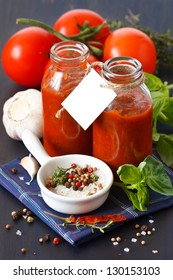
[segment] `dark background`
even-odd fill
[[[76,248],[65,241],[61,239],[61,244],[56,247],[51,242],[43,245],[39,245],[38,238],[47,233],[54,237],[55,233],[44,224],[37,217],[34,225],[29,225],[25,222],[21,221],[14,225],[15,229],[20,229],[23,233],[22,237],[16,236],[15,231],[5,231],[5,225],[11,221],[10,213],[14,210],[23,208],[22,204],[4,189],[0,186],[0,258],[5,260],[10,259],[14,260],[17,259],[60,259],[64,260],[71,259],[89,259],[104,259],[102,260],[115,259],[173,259],[173,207],[151,215],[155,222],[154,226],[156,229],[155,233],[150,236],[146,245],[142,246],[131,242],[131,238],[134,237],[135,232],[134,227],[135,223],[147,224],[150,217],[144,217],[126,224],[118,229],[103,235]],[[123,20],[129,9],[135,14],[141,14],[141,20],[140,22],[143,27],[147,27],[156,32],[164,33],[169,29],[173,29],[172,19],[173,15],[173,0],[167,0],[97,0],[35,0],[0,0],[0,53],[6,41],[18,30],[23,27],[15,24],[16,18],[25,17],[40,20],[48,24],[53,25],[57,18],[65,12],[71,9],[78,8],[85,8],[93,10],[101,14],[104,18],[111,19],[118,19]],[[4,164],[18,156],[22,156],[28,154],[22,142],[13,140],[8,137],[1,122],[0,123],[0,164]],[[15,93],[24,88],[16,84],[8,78],[0,65],[0,99],[1,119],[2,117],[2,108],[5,101]],[[126,243],[122,243],[117,247],[112,245],[111,238],[115,236],[121,236],[126,239]],[[173,82],[173,71],[162,72],[162,78],[166,79]],[[131,247],[130,253],[123,253],[123,247]],[[23,246],[28,249],[27,253],[22,255],[20,250]],[[158,254],[151,253],[153,249],[158,250]]]

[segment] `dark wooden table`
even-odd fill
[[[7,231],[4,226],[8,223],[13,223],[10,213],[14,210],[23,208],[22,204],[2,187],[0,185],[0,260],[17,260],[21,259],[42,260],[46,259],[53,260],[75,260],[79,259],[84,260],[151,260],[173,259],[173,207],[153,214],[152,217],[145,216],[137,220],[130,222],[114,231],[105,234],[76,248],[71,245],[62,239],[60,245],[56,247],[50,242],[42,245],[38,242],[38,238],[48,233],[53,237],[57,235],[51,229],[40,220],[35,217],[35,224],[29,225],[21,220],[14,224],[12,231]],[[103,15],[103,17],[113,19],[118,18],[123,20],[129,8],[136,14],[141,14],[141,25],[150,27],[153,31],[164,32],[169,28],[173,28],[172,22],[173,4],[173,0],[167,0],[163,1],[159,0],[130,0],[116,0],[93,0],[95,1],[87,0],[71,0],[67,1],[63,0],[0,0],[1,7],[0,12],[0,52],[6,41],[11,35],[22,27],[15,24],[16,18],[21,17],[25,17],[37,19],[49,24],[53,24],[58,17],[67,10],[75,8],[86,8],[94,10]],[[0,141],[0,164],[4,164],[18,156],[21,157],[28,153],[22,142],[13,140],[8,137],[1,122],[0,123],[1,138]],[[4,102],[16,92],[25,88],[16,84],[9,79],[4,72],[1,65],[0,70],[0,108],[2,117],[2,109]],[[146,224],[151,217],[154,221],[154,226],[156,230],[148,239],[147,245],[143,246],[131,242],[131,238],[135,236],[136,231],[134,227],[137,222],[141,225]],[[118,247],[113,245],[111,239],[113,236],[120,236],[127,241],[121,243]],[[162,77],[173,82],[173,74],[164,72]],[[27,254],[21,254],[21,247],[27,247]],[[130,247],[130,253],[124,253],[124,247]],[[22,231],[22,236],[17,236],[16,232],[18,229]],[[152,250],[158,250],[157,254],[152,253]]]

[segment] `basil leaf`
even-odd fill
[[[141,180],[141,176],[140,171],[137,167],[131,164],[125,164],[121,166],[120,166],[117,171],[117,173],[121,181],[125,184],[135,184]]]
[[[147,208],[149,201],[149,192],[147,187],[145,186],[143,186],[139,188],[137,194],[138,199],[140,207],[140,208],[142,211],[146,211],[147,209]]]
[[[154,191],[164,195],[173,195],[173,187],[170,179],[164,168],[163,164],[159,161],[154,158],[155,157],[149,156],[144,160],[146,163],[141,172],[146,179],[146,182],[148,186],[149,187]]]
[[[165,104],[166,100],[165,102],[166,97],[169,101],[169,98],[164,96],[162,96],[164,95],[158,92],[153,92],[155,93],[151,93],[153,102],[153,118],[156,119],[160,116],[162,116],[162,112],[164,108]]]
[[[137,195],[138,194],[131,191],[129,191],[128,194],[129,200],[132,202],[134,210],[137,209],[140,211],[143,211],[143,206],[142,209],[138,199]]]
[[[168,135],[164,134],[160,134],[160,136],[158,142],[156,144],[156,148],[159,155],[162,161],[168,166],[172,168],[173,168],[173,134]]]
[[[166,82],[162,82],[157,76],[150,74],[145,73],[146,78],[145,82],[149,89],[151,93],[153,104],[153,132],[152,137],[153,141],[156,145],[156,149],[161,159],[167,166],[172,167],[173,167],[173,136],[172,136],[165,134],[160,134],[157,130],[157,123],[158,121],[164,124],[168,125],[173,126],[173,95],[172,97],[170,91],[173,87],[173,84],[170,85]]]
[[[123,165],[118,168],[117,173],[120,179],[123,183],[122,187],[131,202],[132,202],[134,209],[137,209],[141,211],[146,211],[149,199],[149,194],[148,190],[146,186],[145,178],[141,175],[141,169],[143,169],[146,163],[142,162],[139,166],[140,167],[137,167],[131,164],[127,164]]]
[[[168,125],[173,125],[173,97],[169,97],[162,99],[163,104],[162,105],[162,109],[159,115],[158,114],[158,119],[159,121]]]
[[[151,91],[159,91],[163,86],[163,82],[156,76],[152,74],[145,73],[145,83],[150,90]]]
[[[134,209],[138,209],[140,211],[146,211],[149,201],[149,192],[146,186],[145,188],[144,186],[138,189],[137,191],[129,190],[124,186],[122,187],[124,191],[128,197],[131,202],[132,202],[133,206]]]

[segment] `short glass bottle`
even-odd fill
[[[92,155],[92,127],[85,131],[83,129],[69,114],[65,109],[63,110],[61,104],[64,100],[82,80],[86,73],[89,54],[89,49],[85,44],[75,41],[66,41],[68,42],[63,42],[53,45],[50,51],[50,56],[51,64],[45,73],[43,78],[41,87],[43,106],[43,118],[44,122],[43,131],[43,143],[45,149],[50,156],[56,156],[66,154],[79,153]]]
[[[115,176],[117,176],[116,172],[119,166],[126,164],[133,164],[137,166],[144,158],[152,153],[152,99],[149,90],[144,82],[144,76],[141,63],[136,59],[128,57],[117,57],[119,58],[114,58],[107,61],[103,64],[102,75],[107,82],[108,87],[112,88],[116,92],[117,96],[93,123],[93,155],[105,161],[111,168]]]

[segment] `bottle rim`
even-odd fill
[[[138,79],[143,75],[142,64],[136,59],[131,57],[125,56],[120,56],[122,57],[118,57],[112,58],[106,61],[103,65],[103,74],[104,78],[108,80],[112,79],[116,79],[119,81],[126,79],[125,80],[130,79],[128,80],[133,80],[133,81]]]
[[[61,61],[67,62],[68,61],[74,61],[86,59],[87,56],[89,56],[89,49],[84,43],[77,41],[73,41],[69,40],[71,41],[65,41],[57,43],[56,43],[51,47],[50,52],[50,58],[54,61],[56,62]],[[61,55],[65,50],[73,52],[80,55],[70,57],[70,55],[66,57],[65,57],[62,55]]]

